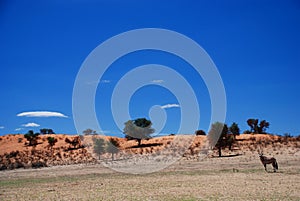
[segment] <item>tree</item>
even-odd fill
[[[52,129],[42,128],[44,129],[40,129],[40,133],[43,134],[55,134],[55,133]]]
[[[236,139],[236,135],[239,135],[240,133],[240,129],[237,123],[233,122],[231,126],[229,128],[230,133],[232,133],[234,137],[234,139]]]
[[[123,132],[125,134],[125,138],[129,140],[133,140],[133,139],[138,141],[138,146],[142,145],[141,144],[142,139],[149,139],[151,138],[151,134],[155,131],[152,127],[151,129],[152,123],[151,121],[146,119],[147,118],[139,118],[137,119],[132,121],[132,120],[125,122],[125,126]]]
[[[196,130],[198,131],[195,131],[196,136],[200,135],[204,135],[205,136],[206,135],[205,131],[201,130]]]
[[[53,147],[57,141],[57,139],[53,137],[49,137],[47,138],[48,142],[49,145],[52,151]]]
[[[117,140],[112,138],[111,138],[108,143],[107,146],[106,150],[107,152],[112,154],[112,162],[114,159],[114,154],[118,153],[119,151],[118,146],[119,148],[119,144]]]
[[[29,130],[28,133],[27,132],[24,136],[29,142],[29,146],[36,146],[38,144],[37,141],[39,134],[40,133],[34,133],[34,132],[33,130]]]
[[[94,151],[98,156],[100,161],[100,158],[101,154],[105,153],[106,143],[106,141],[102,138],[93,138],[94,147]]]
[[[257,129],[258,119],[248,119],[247,122],[248,126],[250,126],[250,130],[252,133],[256,133],[255,132]]]
[[[83,133],[85,135],[97,135],[97,132],[93,130],[88,128],[89,129],[84,130]]]
[[[211,145],[214,145],[215,143],[215,146],[218,150],[218,154],[220,158],[222,155],[222,148],[224,148],[228,145],[230,150],[232,145],[234,141],[234,140],[230,134],[229,136],[229,132],[228,127],[226,124],[220,122],[216,122],[211,125],[211,128],[208,134],[208,139]]]
[[[258,130],[259,128],[258,132],[262,134],[265,134],[266,133],[266,129],[269,128],[270,124],[270,123],[265,120],[262,120],[259,125]]]
[[[270,124],[270,123],[265,120],[260,121],[260,124],[258,119],[249,119],[248,118],[247,123],[250,127],[252,133],[257,134],[262,134],[266,133],[266,129],[269,128]]]

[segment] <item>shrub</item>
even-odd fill
[[[205,136],[206,135],[205,131],[201,130],[196,130],[198,131],[195,131],[196,136],[200,135],[204,135]]]
[[[242,133],[245,134],[250,134],[253,133],[249,130],[246,130]]]

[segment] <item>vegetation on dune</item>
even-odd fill
[[[232,134],[229,133],[229,130],[227,125],[220,122],[216,122],[211,125],[211,128],[208,134],[208,139],[210,144],[213,145],[215,144],[215,146],[218,150],[219,157],[223,156],[222,155],[222,149],[228,146],[230,150],[234,142],[234,138]]]
[[[103,155],[106,151],[106,141],[102,138],[93,138],[94,148],[94,152],[98,155],[99,159],[100,160],[102,153]]]
[[[114,160],[114,154],[118,153],[119,151],[119,143],[116,139],[112,138],[108,141],[102,138],[93,138],[94,147],[94,151],[98,156],[100,161],[100,159],[101,155],[105,153],[110,153],[111,155],[112,160]]]
[[[152,134],[156,131],[150,126],[152,126],[152,122],[151,121],[146,119],[147,118],[140,118],[133,120],[127,120],[129,121],[125,122],[125,126],[123,132],[125,134],[125,138],[129,140],[137,140],[138,142],[138,146],[140,146],[143,139],[149,139],[151,138],[151,134]]]
[[[42,128],[44,129],[40,129],[40,133],[43,134],[55,134],[55,133],[52,129]]]
[[[40,133],[34,133],[34,132],[33,130],[29,130],[28,133],[27,133],[23,136],[27,139],[28,143],[29,141],[28,146],[35,146],[39,143],[37,141],[38,139],[38,135],[39,137]]]
[[[205,136],[206,134],[204,130],[199,130],[195,131],[195,133],[196,136],[202,135]]]
[[[231,126],[229,128],[229,132],[234,135],[234,139],[236,139],[236,135],[239,135],[240,133],[240,129],[237,123],[233,122]]]
[[[119,142],[116,140],[112,138],[111,138],[108,143],[107,146],[106,150],[107,150],[108,153],[111,153],[112,159],[113,161],[114,159],[114,154],[118,153],[119,151],[118,146],[119,148]]]
[[[57,140],[56,138],[52,137],[48,137],[47,139],[50,149],[52,150],[54,145],[56,144]]]
[[[80,137],[78,136],[72,138],[71,139],[67,138],[66,137],[65,142],[68,143],[73,146],[73,149],[80,148],[82,148],[83,147],[81,143]]]
[[[97,135],[98,133],[94,130],[87,128],[89,129],[84,130],[83,133],[85,135]]]
[[[250,128],[250,132],[256,134],[266,134],[266,129],[269,128],[270,124],[270,123],[265,120],[263,120],[259,122],[259,121],[260,120],[251,118],[247,120],[247,123]]]

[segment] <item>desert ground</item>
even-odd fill
[[[232,150],[223,149],[223,157],[218,157],[217,151],[210,151],[204,157],[201,153],[201,144],[203,144],[203,136],[198,136],[191,147],[183,157],[171,165],[159,171],[146,174],[131,174],[119,172],[104,166],[119,167],[120,161],[129,160],[124,153],[116,154],[116,161],[110,161],[110,155],[104,155],[100,161],[76,163],[70,163],[70,158],[65,158],[68,163],[61,165],[60,163],[54,164],[52,159],[49,166],[35,169],[29,168],[23,168],[0,171],[0,200],[300,200],[300,140],[295,138],[286,139],[275,136],[263,135],[240,135],[237,143]],[[273,156],[278,160],[279,169],[275,174],[271,165],[268,165],[268,172],[265,171],[259,159],[257,149],[262,148],[266,156]],[[157,151],[158,147],[152,148],[146,147],[129,149],[135,142],[123,141],[122,148],[135,157],[148,154],[152,151]],[[173,137],[166,137],[159,140],[155,139],[147,143],[153,144],[168,145],[167,141]],[[77,161],[80,154],[87,153],[79,150],[75,155]],[[0,144],[3,156],[4,148],[8,151],[8,147]],[[57,151],[60,146],[65,144],[56,144]],[[19,143],[19,149],[26,148]],[[10,146],[10,149],[17,149]],[[0,143],[5,143],[2,139]],[[95,158],[94,154],[90,154]]]

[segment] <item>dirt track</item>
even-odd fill
[[[272,173],[272,167],[268,166],[270,172],[266,173],[257,157],[257,153],[253,155],[243,155],[234,157],[214,158],[206,158],[200,161],[190,161],[182,160],[162,171],[154,173],[141,175],[135,175],[118,173],[99,165],[83,165],[61,166],[39,169],[23,169],[0,172],[0,200],[300,200],[300,158],[298,154],[283,156],[285,155],[277,155],[280,170],[276,173]]]

